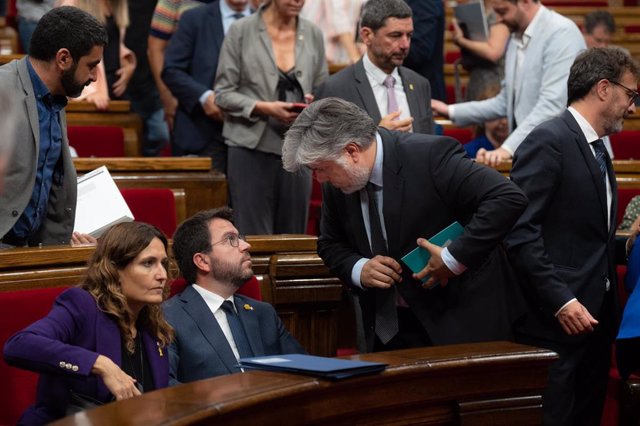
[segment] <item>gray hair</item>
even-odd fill
[[[391,17],[399,19],[412,18],[412,9],[406,4],[404,0],[368,0],[363,6],[360,24],[360,27],[367,27],[374,31],[376,31],[385,25],[386,19]],[[434,1],[432,0],[421,0],[424,1]]]
[[[367,113],[354,104],[339,98],[327,98],[314,102],[303,110],[286,134],[282,151],[282,160],[284,169],[292,173],[303,167],[312,165],[320,161],[334,161],[340,158],[343,149],[350,143],[354,143],[364,149],[368,148],[374,140],[378,127]]]
[[[602,48],[592,48],[585,51],[578,55],[570,69],[570,73],[567,84],[568,92],[568,106],[578,100],[583,99],[600,80],[605,79],[611,81],[618,82],[625,72],[629,72],[638,78],[638,67],[627,51],[618,47],[604,47]]]

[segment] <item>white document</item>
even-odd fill
[[[483,0],[478,2],[468,3],[459,5],[454,8],[454,13],[459,25],[463,31],[465,37],[471,40],[478,41],[486,41],[488,38],[488,27],[485,13]]]
[[[89,234],[97,239],[110,227],[121,222],[133,221],[134,217],[106,167],[102,166],[78,178],[77,201],[74,232]]]

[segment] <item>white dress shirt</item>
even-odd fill
[[[387,88],[384,84],[387,74],[371,62],[367,54],[363,55],[363,65],[377,104],[381,117],[388,115],[388,101]],[[411,112],[409,108],[407,97],[404,89],[402,80],[396,67],[391,74],[395,80],[394,91],[398,105],[398,107],[401,111],[400,119],[411,118]]]

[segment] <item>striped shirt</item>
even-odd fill
[[[150,30],[151,35],[164,40],[169,40],[176,29],[181,14],[187,10],[211,1],[203,0],[199,1],[193,0],[159,0],[156,6],[152,19]]]

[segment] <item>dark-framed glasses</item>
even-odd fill
[[[235,234],[230,233],[230,234],[225,235],[220,241],[215,242],[211,244],[212,247],[216,245],[224,243],[228,243],[231,246],[236,248],[239,247],[240,241],[245,241],[245,237],[243,235]]]
[[[613,80],[608,80],[612,83],[624,89],[626,93],[629,98],[629,104],[635,104],[636,101],[640,95],[639,91],[633,90],[618,82]]]

